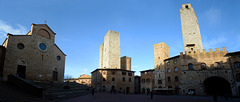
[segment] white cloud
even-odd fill
[[[208,21],[210,25],[214,25],[219,24],[219,23],[221,20],[221,11],[220,10],[215,8],[212,8],[207,11],[205,13],[206,20]]]
[[[218,36],[220,37],[216,37],[212,39],[208,39],[204,38],[207,39],[203,41],[203,46],[205,49],[214,48],[218,45],[223,43],[227,41],[227,38],[223,36]]]
[[[23,26],[19,24],[16,24],[16,27],[11,26],[11,25],[4,21],[0,20],[0,38],[6,36],[7,33],[10,33],[15,35],[22,34],[26,34],[27,32],[26,27]]]

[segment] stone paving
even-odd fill
[[[194,96],[172,96],[158,95],[154,95],[152,100],[150,97],[150,95],[140,94],[119,94],[101,93],[96,93],[93,97],[91,94],[84,96],[82,96],[74,98],[61,101],[62,102],[213,102],[213,101],[212,97],[208,97]],[[240,102],[240,98],[236,98],[230,99],[227,101],[223,98],[218,97],[218,101],[216,102]]]

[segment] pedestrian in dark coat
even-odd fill
[[[94,87],[92,90],[92,96],[94,96]]]
[[[150,94],[152,100],[153,98],[153,92],[151,90]]]
[[[216,102],[217,102],[217,95],[213,95],[213,101]]]

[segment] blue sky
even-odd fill
[[[73,77],[78,77],[82,74],[86,74],[90,75],[90,72],[98,68],[99,52],[99,47],[102,42],[103,44],[104,36],[108,30],[112,30],[120,32],[121,52],[121,56],[128,56],[132,58],[132,70],[137,72],[135,73],[139,75],[139,71],[154,68],[154,44],[165,42],[170,48],[170,52],[171,56],[179,55],[183,50],[183,45],[181,27],[180,14],[179,9],[182,9],[182,4],[191,3],[195,11],[198,18],[204,49],[219,48],[226,47],[228,52],[240,51],[240,1],[238,0],[157,0],[39,0],[0,0],[0,42],[3,42],[7,33],[18,34],[26,34],[30,29],[32,23],[39,24],[43,24],[45,20],[49,26],[56,34],[55,42],[67,56],[66,57],[65,75],[70,75]]]

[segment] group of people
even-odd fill
[[[150,92],[150,97],[152,100],[153,98],[153,93],[154,95],[153,91],[147,92],[147,95],[149,95]],[[118,93],[119,92],[117,88],[116,90],[111,90],[110,93]],[[94,92],[95,92],[94,88],[92,88],[92,96],[94,96]],[[123,94],[128,94],[129,92],[127,90],[127,93],[124,89],[123,92]]]

